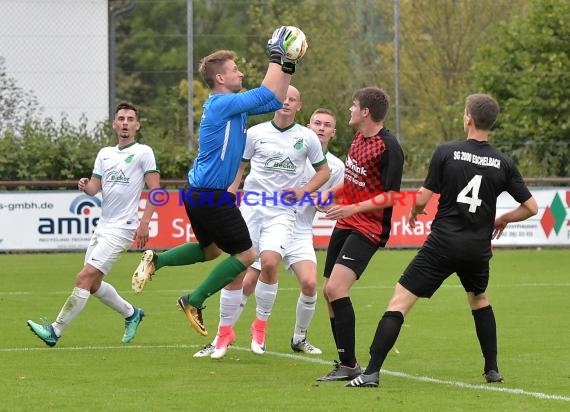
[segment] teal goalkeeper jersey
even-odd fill
[[[221,94],[211,94],[203,105],[204,109],[199,128],[199,151],[193,165],[188,174],[189,185],[197,188],[226,190],[234,180],[245,148],[248,115],[253,115],[273,112],[281,108],[282,104],[271,90],[264,86],[241,93]]]

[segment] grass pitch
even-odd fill
[[[276,305],[268,324],[267,353],[260,357],[249,352],[249,325],[253,319],[255,302],[252,296],[236,328],[238,340],[222,361],[192,357],[215,333],[218,317],[218,295],[209,298],[203,318],[211,336],[205,339],[192,330],[175,304],[178,296],[193,289],[210,269],[213,263],[162,269],[140,296],[130,292],[130,276],[140,257],[137,252],[123,255],[107,278],[128,301],[143,308],[147,314],[133,343],[122,345],[123,319],[93,298],[54,348],[48,348],[26,328],[25,320],[46,317],[52,322],[74,285],[74,276],[83,264],[83,254],[30,254],[0,255],[0,400],[0,411],[56,410],[61,411],[109,411],[161,410],[246,411],[418,410],[427,411],[461,410],[465,411],[496,410],[557,411],[570,409],[570,322],[569,318],[570,258],[569,250],[496,250],[491,265],[489,295],[497,317],[499,344],[499,366],[506,381],[503,385],[486,385],[481,375],[483,362],[464,292],[455,276],[450,278],[430,301],[420,300],[405,321],[394,351],[386,359],[379,389],[344,388],[344,383],[321,383],[314,380],[330,371],[336,356],[320,286],[317,311],[309,332],[310,342],[323,350],[323,356],[297,355],[289,349],[299,288],[294,277],[282,272]],[[399,275],[416,252],[388,250],[378,252],[351,294],[357,318],[357,353],[361,364],[367,364],[369,344]],[[324,253],[319,253],[319,268],[323,267]]]

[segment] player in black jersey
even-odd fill
[[[428,175],[409,217],[409,224],[413,229],[419,214],[426,214],[424,210],[433,193],[440,193],[439,207],[432,225],[432,231],[420,250],[401,276],[386,310],[379,322],[370,350],[371,360],[363,374],[350,381],[346,387],[378,387],[381,366],[397,338],[405,316],[420,296],[430,298],[448,276],[456,272],[467,294],[467,299],[474,318],[476,332],[485,361],[484,376],[488,383],[499,383],[503,381],[497,366],[497,341],[495,317],[486,293],[489,276],[489,261],[492,255],[490,239],[499,238],[508,223],[525,220],[537,213],[537,204],[525,184],[517,168],[511,159],[488,143],[489,132],[499,113],[499,106],[492,97],[482,94],[474,94],[467,97],[464,115],[464,128],[468,140],[443,144],[435,150],[431,160]],[[506,190],[520,205],[495,219],[497,197]]]

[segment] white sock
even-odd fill
[[[222,289],[220,296],[220,317],[219,326],[224,326],[228,325],[233,326],[239,318],[241,314],[240,306],[242,301],[243,289],[234,290],[230,290]]]
[[[270,315],[275,302],[278,288],[278,283],[272,284],[267,284],[259,280],[258,279],[255,290],[256,306],[256,316],[261,320],[267,321]]]
[[[60,311],[55,321],[52,325],[57,336],[61,336],[65,330],[73,320],[84,308],[90,295],[89,291],[81,288],[75,287]]]
[[[120,296],[116,290],[112,285],[108,283],[103,281],[100,286],[100,288],[92,295],[98,298],[101,302],[110,307],[120,314],[125,318],[134,315],[134,307],[128,302]]]
[[[293,339],[293,343],[298,343],[306,338],[306,334],[311,322],[315,312],[317,297],[316,293],[314,296],[309,296],[305,295],[301,292],[298,299],[297,303],[296,312],[296,321],[294,331]]]
[[[237,320],[240,318],[243,311],[247,302],[248,298],[248,296],[242,294],[240,305],[238,310],[235,314],[234,316],[233,324],[237,323]]]
[[[221,290],[220,297],[219,318],[218,333],[222,326],[230,325],[233,327],[239,318],[243,310],[242,301],[243,289],[233,290],[228,290],[224,288]],[[217,333],[211,344],[216,347],[218,337]]]

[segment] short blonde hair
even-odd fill
[[[215,76],[221,72],[223,64],[227,61],[232,60],[233,62],[236,58],[236,54],[234,51],[226,50],[219,50],[203,58],[200,62],[199,71],[203,79],[210,89],[214,88],[215,82]]]

